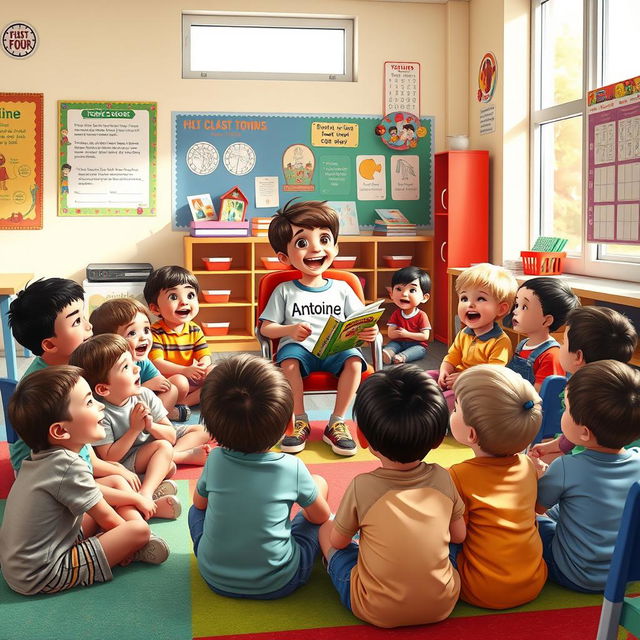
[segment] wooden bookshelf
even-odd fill
[[[258,284],[261,277],[270,271],[264,268],[261,258],[275,255],[266,237],[242,237],[236,238],[218,237],[198,238],[184,236],[184,266],[195,274],[202,289],[231,289],[230,302],[222,303],[205,303],[201,296],[199,313],[195,322],[230,322],[229,332],[226,336],[206,337],[213,351],[258,351],[259,347],[255,334],[256,313]],[[382,255],[413,255],[413,264],[425,269],[433,278],[433,247],[431,234],[391,237],[362,234],[357,236],[343,236],[339,238],[340,256],[356,256],[355,267],[349,270],[364,280],[364,290],[367,301],[388,297],[386,287],[390,286],[392,274],[396,269],[386,267]],[[232,257],[231,270],[223,271],[208,271],[201,259],[205,257]],[[388,309],[378,325],[383,329],[394,306],[389,303]],[[433,298],[422,307],[428,315],[432,316]]]

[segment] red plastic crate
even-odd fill
[[[563,263],[566,256],[566,252],[545,252],[521,251],[521,255],[523,263],[523,273],[526,275],[560,275],[563,271]]]

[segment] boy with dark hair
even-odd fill
[[[408,266],[397,271],[392,276],[391,287],[386,287],[390,297],[397,307],[392,314],[388,322],[388,335],[391,340],[383,350],[383,360],[385,364],[409,362],[421,359],[426,354],[431,326],[427,314],[419,309],[419,305],[427,302],[430,298],[431,282],[428,273],[415,266]]]
[[[189,513],[189,526],[201,575],[213,592],[230,597],[267,600],[286,596],[308,582],[318,550],[318,526],[330,517],[326,482],[321,476],[312,476],[301,460],[269,450],[282,436],[292,418],[293,402],[290,387],[281,371],[270,362],[244,353],[221,361],[207,377],[202,391],[201,412],[207,431],[220,445],[211,452],[193,494],[193,505]],[[298,503],[303,510],[291,521],[290,515],[293,503]]]
[[[640,372],[616,360],[602,360],[582,366],[568,381],[565,398],[566,407],[561,421],[562,431],[570,441],[582,445],[585,449],[580,455],[559,457],[548,466],[536,459],[541,476],[538,483],[538,512],[547,514],[537,519],[550,578],[565,587],[582,592],[600,592],[604,589],[628,491],[640,475],[640,452],[638,448],[623,448],[640,437]]]
[[[173,383],[179,388],[188,388],[188,392],[184,399],[184,404],[190,406],[198,404],[202,385],[205,377],[212,367],[210,351],[202,330],[193,320],[199,310],[198,296],[200,284],[191,272],[177,265],[161,267],[153,271],[146,281],[143,293],[151,312],[160,318],[151,328],[154,340],[149,358],[164,376],[172,378]]]
[[[399,365],[375,373],[364,381],[356,398],[354,409],[361,441],[383,463],[381,468],[355,477],[345,492],[334,520],[323,525],[320,531],[320,542],[323,554],[328,563],[328,572],[343,604],[362,620],[381,627],[392,627],[436,622],[447,617],[457,602],[461,579],[449,560],[449,541],[459,543],[465,539],[464,505],[447,471],[438,465],[421,462],[429,451],[439,446],[445,435],[448,422],[447,405],[435,381],[415,365]],[[352,536],[360,531],[360,544],[353,543]]]
[[[329,316],[333,315],[341,320],[364,306],[347,282],[324,278],[323,274],[330,266],[338,251],[339,220],[337,215],[325,202],[309,201],[294,203],[290,200],[274,217],[269,227],[269,240],[280,261],[300,271],[300,279],[280,283],[274,290],[260,317],[262,335],[270,339],[280,339],[276,359],[293,390],[295,420],[293,433],[284,437],[280,445],[283,452],[296,453],[304,449],[311,430],[304,406],[302,378],[314,371],[327,371],[339,378],[334,408],[322,438],[337,455],[352,456],[358,451],[345,422],[345,415],[360,383],[362,371],[366,370],[366,362],[360,350],[356,348],[343,351],[323,359],[313,356],[312,350]],[[359,336],[364,341],[373,342],[379,329],[375,326],[362,331]],[[331,310],[324,313],[311,313],[318,308]]]
[[[135,560],[157,564],[166,560],[170,552],[165,542],[151,534],[148,526],[132,507],[129,519],[125,520],[106,503],[87,466],[78,454],[84,446],[105,436],[101,422],[103,405],[93,399],[90,389],[79,368],[61,365],[35,372],[21,381],[11,398],[9,412],[11,423],[34,453],[25,460],[8,497],[0,532],[0,565],[5,579],[12,589],[24,595],[59,592],[80,585],[84,586],[112,580],[111,567]]]
[[[567,374],[572,375],[589,363],[607,359],[611,359],[628,364],[634,353],[638,339],[634,326],[625,315],[607,307],[587,306],[572,310],[567,317],[563,342],[560,347],[559,357],[560,363]],[[545,462],[550,462],[557,457],[571,452],[576,444],[570,441],[564,433],[559,438],[533,446],[530,451],[531,458],[540,458]]]
[[[184,402],[189,390],[185,377],[179,374],[168,379],[162,375],[148,357],[153,345],[153,338],[149,313],[145,307],[135,298],[124,297],[107,300],[94,310],[90,317],[94,335],[113,333],[123,336],[128,342],[132,356],[140,369],[141,385],[155,392],[169,413],[168,419],[183,422],[190,418],[191,412]]]
[[[81,286],[72,280],[59,278],[38,279],[20,291],[10,305],[8,317],[11,330],[17,342],[34,353],[36,357],[27,369],[23,377],[52,365],[67,364],[71,354],[76,347],[92,336],[92,325],[84,318],[84,291]],[[9,445],[11,465],[17,473],[22,462],[30,453],[28,446],[20,438]],[[88,461],[88,453],[84,452],[84,456]]]
[[[579,300],[568,285],[562,280],[546,277],[530,278],[519,287],[512,312],[505,319],[505,323],[510,322],[514,330],[527,336],[517,346],[513,357],[506,366],[521,375],[539,390],[546,376],[564,374],[559,358],[560,344],[549,335],[564,325],[568,313],[580,305]]]
[[[542,420],[541,400],[531,383],[512,370],[498,365],[477,365],[463,372],[455,382],[456,405],[450,419],[451,433],[458,442],[472,449],[476,457],[451,466],[449,471],[465,505],[466,538],[463,544],[452,548],[452,554],[461,578],[461,598],[470,604],[493,609],[504,609],[519,606],[536,598],[545,584],[547,573],[535,519],[537,480],[534,464],[522,451],[528,446],[538,431]]]

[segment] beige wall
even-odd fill
[[[237,0],[233,3],[211,0],[186,5],[176,0],[113,0],[107,3],[70,0],[62,4],[45,0],[25,0],[12,10],[13,18],[30,22],[40,34],[40,47],[32,57],[18,62],[0,54],[0,74],[2,91],[44,92],[44,228],[40,231],[0,231],[0,272],[33,272],[41,276],[57,275],[82,281],[87,262],[149,261],[155,266],[182,262],[182,232],[171,232],[171,110],[185,110],[380,114],[382,107],[383,61],[388,60],[415,60],[422,63],[422,112],[436,117],[436,151],[444,148],[447,16],[447,5],[346,0],[309,0],[303,3],[291,0]],[[259,81],[181,80],[181,10],[186,6],[204,10],[264,11],[294,13],[303,12],[355,16],[358,21],[358,83],[316,83]],[[150,100],[158,102],[158,215],[154,218],[69,219],[56,217],[56,133],[57,101],[61,99],[112,100]],[[458,133],[460,116],[457,111],[455,130],[449,133]]]

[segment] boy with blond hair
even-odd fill
[[[128,344],[124,338],[115,334],[103,334],[92,338],[76,349],[71,358],[71,363],[82,368],[92,390],[105,404],[105,416],[102,422],[107,435],[95,445],[96,453],[106,460],[118,461],[128,469],[144,476],[139,491],[144,496],[151,497],[161,481],[175,473],[175,464],[204,464],[209,449],[208,438],[201,425],[183,425],[175,428],[166,417],[167,411],[154,393],[140,385],[139,368],[134,364]]]
[[[279,340],[276,362],[280,365],[293,391],[295,420],[293,432],[283,438],[280,446],[282,451],[296,454],[304,449],[311,430],[308,417],[304,409],[303,378],[315,371],[326,371],[338,377],[335,405],[323,434],[323,439],[337,455],[349,456],[356,455],[357,447],[345,422],[346,412],[359,386],[362,374],[367,365],[361,351],[355,348],[345,350],[323,359],[316,357],[312,351],[330,315],[342,320],[364,306],[351,287],[345,282],[322,277],[338,253],[339,217],[325,202],[307,201],[294,203],[290,200],[273,218],[269,228],[269,240],[280,261],[302,272],[299,279],[280,283],[274,290],[260,317],[260,333],[267,338]],[[373,342],[379,329],[375,326],[361,331],[359,338],[367,342]]]
[[[586,593],[602,592],[606,583],[623,510],[630,487],[640,476],[640,448],[624,448],[640,437],[640,372],[616,360],[602,360],[581,366],[568,381],[565,396],[565,410],[561,422],[562,430],[570,442],[581,445],[585,450],[578,455],[560,457],[547,466],[539,460],[535,460],[541,474],[538,484],[537,511],[546,515],[538,518],[539,530],[550,579],[567,588]]]
[[[24,595],[48,594],[112,579],[111,567],[137,560],[157,564],[165,561],[170,553],[166,542],[152,535],[148,525],[133,508],[119,510],[121,515],[108,505],[84,461],[78,456],[82,447],[103,437],[104,429],[101,424],[103,405],[93,399],[90,388],[77,367],[58,365],[36,371],[21,381],[11,398],[9,412],[11,423],[33,452],[24,462],[8,497],[0,532],[0,564],[4,578],[12,589]]]
[[[184,422],[190,417],[191,411],[184,403],[189,390],[187,381],[181,374],[165,378],[148,358],[153,345],[153,338],[149,313],[137,299],[124,297],[107,300],[92,312],[90,318],[94,335],[113,333],[123,336],[128,342],[133,359],[140,368],[141,386],[151,389],[158,396],[169,413],[169,420]]]
[[[356,476],[346,490],[334,519],[320,527],[320,542],[323,554],[328,563],[327,570],[344,606],[360,619],[384,628],[436,622],[446,618],[457,602],[461,579],[449,559],[449,542],[458,543],[465,539],[464,505],[447,471],[438,465],[422,461],[428,452],[440,445],[446,433],[448,414],[446,403],[435,381],[415,365],[401,364],[370,375],[363,383],[355,400],[354,410],[361,442],[381,463],[381,468]],[[351,540],[359,530],[359,545]]]
[[[201,576],[214,592],[229,597],[269,600],[287,596],[308,581],[319,549],[318,526],[329,518],[330,510],[326,500],[328,489],[326,481],[320,476],[311,475],[303,462],[295,457],[270,450],[278,441],[291,421],[293,408],[291,389],[281,370],[265,359],[243,354],[222,360],[208,376],[203,386],[201,409],[204,422],[209,433],[220,445],[211,452],[193,494],[193,505],[189,513],[189,526]],[[291,520],[291,507],[297,502],[303,509]]]
[[[503,609],[519,606],[536,598],[543,587],[547,576],[540,540],[536,527],[535,508],[537,488],[537,475],[532,461],[521,453],[532,440],[540,427],[542,417],[541,400],[533,386],[516,372],[498,365],[477,365],[461,373],[454,385],[456,399],[455,408],[450,418],[451,433],[456,440],[472,449],[476,457],[451,466],[449,471],[465,505],[467,536],[463,545],[451,548],[461,579],[461,598],[470,604],[493,609]]]

